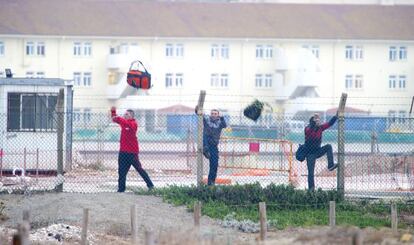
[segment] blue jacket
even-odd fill
[[[214,119],[212,117],[208,116],[204,116],[203,119],[203,123],[204,127],[203,132],[203,137],[205,142],[210,145],[218,145],[219,143],[221,133],[222,129],[227,127],[224,117],[221,116],[221,117]]]

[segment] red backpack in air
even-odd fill
[[[137,60],[132,62],[128,73],[127,74],[127,83],[131,86],[138,89],[149,89],[152,87],[151,84],[151,75],[146,69],[141,61]],[[143,67],[144,71],[142,71],[137,68],[138,69],[133,69],[134,64],[138,64],[138,68],[140,63],[142,67]]]

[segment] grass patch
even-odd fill
[[[204,186],[198,187],[194,186],[188,187],[172,186],[164,188],[160,188],[150,192],[143,190],[134,190],[137,194],[154,195],[162,197],[164,201],[177,205],[185,205],[192,211],[194,202],[198,200],[203,203],[202,212],[203,214],[216,219],[222,219],[231,214],[232,218],[240,221],[247,220],[258,222],[259,218],[258,209],[258,202],[266,202],[267,208],[267,215],[268,221],[274,228],[281,229],[288,227],[301,227],[325,225],[329,225],[329,201],[333,200],[336,201],[336,225],[348,225],[362,227],[372,227],[376,228],[385,227],[390,227],[390,204],[381,202],[371,203],[366,201],[362,202],[352,202],[341,199],[335,191],[326,191],[318,190],[314,192],[310,192],[303,190],[296,190],[293,186],[277,185],[270,185],[263,188],[258,184],[253,184],[229,186],[218,186],[210,187]],[[403,203],[397,203],[398,211],[404,213],[414,213],[414,205]],[[401,228],[405,228],[406,224],[400,223]]]

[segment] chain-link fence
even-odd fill
[[[120,126],[114,123],[108,113],[101,114],[73,114],[72,135],[64,134],[63,149],[64,175],[58,175],[58,145],[56,128],[45,130],[10,130],[7,126],[10,121],[5,114],[0,115],[0,121],[2,126],[0,160],[0,178],[2,190],[11,192],[19,190],[52,190],[63,183],[63,192],[110,192],[118,190],[118,157],[120,133]],[[254,123],[243,116],[223,115],[228,127],[223,129],[219,146],[219,162],[216,184],[241,184],[258,182],[265,186],[270,183],[281,184],[291,184],[301,189],[307,189],[309,175],[307,161],[300,162],[295,159],[295,153],[299,145],[305,142],[304,128],[309,124],[309,115],[284,116],[276,115],[263,117]],[[385,197],[410,199],[414,198],[414,120],[407,118],[395,118],[346,115],[344,135],[345,141],[345,192],[346,196],[369,198]],[[138,136],[140,152],[139,157],[143,167],[148,173],[156,187],[174,184],[179,185],[197,185],[197,114],[150,114],[136,110],[136,118],[139,125]],[[326,154],[316,160],[314,174],[315,188],[337,189],[337,170],[330,171]],[[322,146],[329,143],[333,148],[334,162],[337,162],[338,124],[336,123],[322,133]],[[145,183],[132,167],[127,177],[127,188],[145,187]],[[209,169],[209,159],[203,158],[203,181],[206,182]],[[321,123],[328,121],[333,115],[321,114]],[[69,141],[72,137],[70,148],[66,146]]]

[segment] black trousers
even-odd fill
[[[118,158],[118,192],[124,192],[126,188],[126,177],[131,165],[134,167],[146,183],[146,184],[148,188],[152,188],[154,186],[150,178],[147,173],[142,167],[137,153],[132,153],[120,152]]]
[[[328,168],[334,165],[333,158],[333,152],[332,147],[330,144],[324,145],[326,146],[321,147],[315,152],[308,154],[306,158],[307,162],[308,174],[308,189],[310,190],[314,190],[315,188],[314,178],[315,160],[319,158],[326,154],[327,154],[328,162]]]

